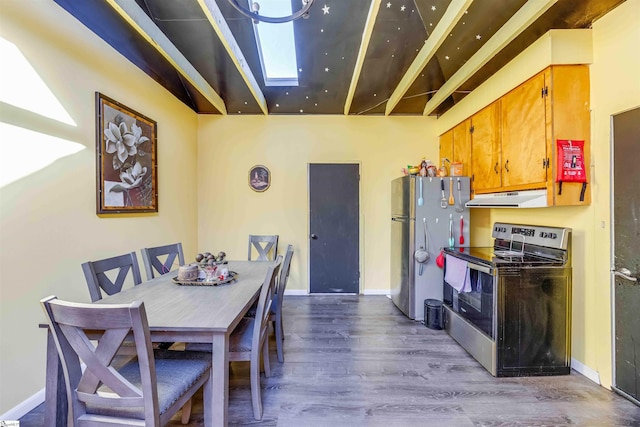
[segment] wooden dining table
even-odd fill
[[[228,421],[229,337],[239,322],[258,297],[264,279],[271,261],[229,261],[227,268],[238,273],[235,281],[227,284],[215,286],[187,286],[174,283],[173,278],[177,276],[177,271],[166,274],[95,302],[95,304],[117,304],[144,301],[152,342],[211,343],[212,357],[211,381],[212,385],[211,401],[203,404],[209,406],[209,411],[205,411],[205,426],[226,426]],[[47,342],[47,376],[45,396],[45,426],[66,426],[67,402],[63,376],[54,341],[49,330]]]

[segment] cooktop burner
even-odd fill
[[[570,237],[571,229],[567,228],[503,223],[496,222],[492,230],[493,246],[485,247],[458,247],[445,249],[445,253],[465,260],[474,263],[496,268],[511,267],[529,267],[562,266],[570,265]]]
[[[482,263],[488,266],[503,267],[515,267],[538,266],[547,265],[545,266],[564,265],[563,261],[536,256],[527,252],[521,253],[522,252],[502,248],[486,247],[470,247],[468,248],[461,248],[445,249],[445,253],[464,259],[469,262]]]

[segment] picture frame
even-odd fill
[[[96,91],[95,95],[96,107],[96,163],[97,195],[96,208],[97,214],[108,214],[158,212],[157,163],[157,122],[130,108]]]
[[[271,174],[269,170],[266,166],[262,165],[256,165],[249,169],[248,182],[250,187],[253,191],[260,192],[264,192],[270,187],[271,183]]]

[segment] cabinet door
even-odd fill
[[[439,152],[440,158],[438,163],[436,166],[439,168],[445,158],[451,160],[453,157],[454,144],[454,140],[453,129],[445,133],[440,136],[440,141]]]
[[[545,83],[544,73],[540,73],[503,97],[501,110],[502,128],[502,138],[501,142],[502,154],[502,183],[505,188],[521,186],[530,188],[534,185],[546,186],[546,177],[547,169],[544,163],[547,157],[546,150],[545,99],[542,93]]]
[[[462,163],[463,167],[462,175],[467,176],[471,175],[471,153],[470,120],[465,120],[465,121],[456,126],[453,130],[453,157],[449,159],[453,162],[458,162]]]
[[[480,193],[495,190],[502,186],[501,175],[502,170],[500,144],[500,101],[497,101],[480,111],[471,118],[471,123],[473,127],[473,132],[471,138],[471,145],[472,157],[471,161],[472,167],[471,173],[473,178],[472,186],[475,193]]]
[[[547,102],[547,115],[552,117],[552,121],[547,122],[547,148],[551,162],[549,170],[549,188],[553,187],[554,205],[588,205],[591,201],[591,185],[588,183],[583,202],[579,200],[582,189],[582,183],[564,183],[561,194],[559,194],[555,177],[558,163],[556,143],[558,139],[564,139],[585,140],[584,157],[587,182],[591,184],[590,173],[590,134],[591,130],[590,121],[590,94],[589,65],[569,65],[565,66],[555,66],[551,67],[550,80],[546,80],[549,90],[549,98]]]

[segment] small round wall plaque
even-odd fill
[[[250,169],[249,174],[249,185],[251,189],[257,192],[263,192],[267,190],[270,186],[271,182],[271,175],[269,170],[266,166],[260,165],[255,165]]]

